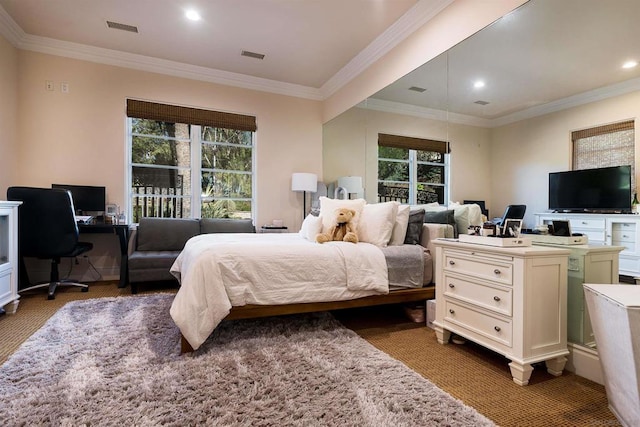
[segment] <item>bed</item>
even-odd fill
[[[302,237],[297,233],[277,234],[253,234],[236,233],[199,235],[189,240],[171,268],[171,272],[180,282],[181,286],[169,312],[182,334],[182,351],[187,352],[199,347],[223,319],[235,319],[297,313],[382,304],[424,300],[434,298],[434,287],[424,287],[425,247],[418,245],[405,245],[382,248],[369,243],[330,242],[321,245]]]

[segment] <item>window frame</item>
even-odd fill
[[[406,160],[402,159],[393,159],[377,156],[377,183],[406,183],[403,181],[393,181],[380,179],[379,161],[403,163],[408,164],[408,173],[409,197],[406,204],[413,205],[418,204],[417,198],[418,194],[418,185],[423,184],[428,186],[443,187],[443,204],[447,205],[449,200],[450,182],[450,152],[447,145],[446,152],[441,152],[443,156],[443,163],[420,161],[418,159],[418,152],[439,152],[435,150],[431,150],[411,148],[407,146],[396,146],[395,148],[408,150],[408,156]],[[418,182],[418,165],[426,165],[439,167],[443,167],[443,177],[444,183],[428,183]],[[390,146],[378,143],[378,148],[381,146]],[[379,194],[377,198],[379,201]]]
[[[202,139],[202,130],[204,126],[186,123],[191,131],[189,140],[190,146],[191,194],[188,198],[191,205],[189,218],[201,218],[202,208],[202,183],[203,169],[208,169],[202,167],[202,144],[216,144]],[[133,138],[133,121],[136,117],[125,117],[126,124],[125,129],[126,151],[125,192],[126,198],[124,211],[132,223],[133,220],[133,169],[135,165],[132,160]],[[251,219],[255,222],[256,216],[256,170],[257,148],[257,134],[256,130],[251,130],[251,145],[242,146],[251,150],[251,170],[245,174],[251,174],[251,199],[244,198],[236,199],[250,202],[251,208]],[[163,165],[157,165],[154,167],[174,169]],[[160,197],[171,198],[173,197],[160,195]],[[235,144],[223,143],[227,145],[235,146]],[[159,138],[175,140],[160,136]],[[177,167],[175,169],[186,169]],[[228,199],[237,200],[232,198]]]

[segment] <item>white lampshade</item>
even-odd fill
[[[364,189],[363,188],[362,177],[358,176],[347,176],[338,178],[338,186],[346,189],[347,193],[362,193]]]
[[[317,192],[317,175],[312,173],[292,173],[292,185],[291,187],[292,191],[299,192],[305,191],[308,192]]]

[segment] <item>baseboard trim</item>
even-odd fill
[[[602,385],[604,385],[604,380],[598,354],[595,349],[572,343],[568,343],[569,354],[567,363],[565,369],[578,375]]]

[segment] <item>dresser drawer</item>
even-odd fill
[[[507,316],[512,316],[512,288],[469,281],[463,278],[450,275],[445,275],[445,284],[444,293],[445,297],[461,300]]]
[[[511,319],[506,319],[497,315],[493,315],[482,309],[469,307],[461,305],[447,299],[445,302],[445,322],[455,325],[463,327],[474,334],[491,340],[500,345],[510,347],[512,346],[512,323]]]
[[[476,256],[474,252],[444,251],[443,267],[446,271],[450,271],[468,275],[479,278],[487,279],[493,282],[508,285],[512,285],[513,275],[513,271],[512,258],[506,257],[494,256],[490,257],[482,253],[482,257]]]
[[[605,219],[601,218],[597,219],[585,218],[575,218],[570,220],[570,225],[572,229],[589,229],[598,230],[596,229],[605,230]]]

